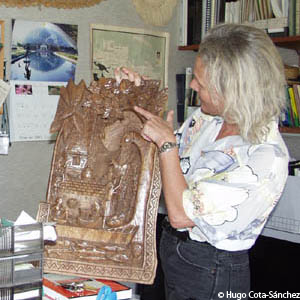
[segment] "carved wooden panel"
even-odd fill
[[[77,86],[71,81],[62,89],[55,118],[51,126],[51,132],[58,132],[51,168],[46,202],[39,203],[38,221],[56,222],[58,237],[57,243],[45,247],[44,272],[80,275],[125,281],[130,281],[149,284],[153,282],[157,265],[155,239],[157,210],[161,188],[159,168],[155,145],[144,140],[140,134],[143,123],[143,119],[133,111],[133,105],[139,105],[157,115],[162,115],[167,101],[167,91],[159,89],[159,82],[152,80],[142,81],[141,86],[137,87],[128,80],[124,80],[118,85],[114,79],[101,78],[99,81],[95,81],[87,88],[83,81]]]

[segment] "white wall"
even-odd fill
[[[169,108],[173,110],[176,106],[175,73],[184,72],[185,67],[192,66],[196,53],[188,51],[177,51],[177,45],[178,23],[177,10],[175,10],[173,17],[167,27],[157,27],[146,25],[136,12],[135,8],[130,0],[104,0],[95,6],[87,8],[68,10],[49,8],[28,7],[21,9],[0,7],[0,19],[5,20],[5,56],[9,62],[11,33],[10,28],[11,19],[18,19],[36,21],[44,21],[57,23],[78,24],[78,48],[79,54],[75,80],[77,84],[83,78],[88,85],[90,81],[90,53],[89,24],[92,23],[148,29],[158,31],[166,31],[170,33],[169,76],[168,80],[169,86]],[[8,156],[0,155],[0,217],[5,217],[14,220],[23,209],[33,216],[35,216],[37,212],[39,201],[45,201],[53,148],[53,143],[45,142],[16,142],[10,147]]]
[[[90,70],[89,23],[95,23],[119,26],[142,28],[158,31],[166,31],[170,33],[169,75],[168,81],[169,85],[169,109],[176,109],[176,89],[175,74],[184,72],[186,67],[192,66],[196,53],[192,51],[177,51],[178,13],[177,9],[167,27],[157,27],[146,25],[136,12],[131,0],[104,0],[97,5],[87,8],[68,10],[49,8],[28,7],[24,9],[0,7],[0,19],[5,20],[5,57],[9,62],[10,54],[10,25],[11,19],[18,19],[36,21],[43,21],[59,23],[78,24],[78,44],[79,54],[76,72],[76,84],[83,78],[88,85],[90,81]],[[45,201],[53,148],[53,143],[47,142],[16,142],[10,147],[8,156],[0,155],[0,217],[15,219],[23,209],[33,216],[37,213],[39,201]],[[300,159],[300,136],[287,136],[287,141],[293,157]],[[280,50],[287,64],[298,64],[298,59],[295,51],[289,50]]]

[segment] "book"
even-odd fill
[[[294,91],[292,87],[289,87],[288,90],[290,98],[291,105],[292,111],[292,117],[294,122],[294,126],[297,127],[299,127],[299,117],[296,105]]]
[[[185,76],[185,103],[184,116],[184,120],[186,120],[187,116],[187,107],[191,105],[190,101],[191,101],[192,92],[192,88],[190,86],[191,82],[193,78],[193,70],[191,67],[187,67],[186,69]]]
[[[109,286],[113,292],[116,292],[117,300],[128,299],[132,298],[132,289],[125,285],[115,281],[109,280],[88,278],[77,276],[54,274],[47,273],[49,274],[44,274],[43,283],[43,287],[44,295],[48,298],[54,300],[66,300],[70,299],[87,300],[92,300],[96,299],[98,294],[100,290],[103,286]]]
[[[288,89],[288,85],[285,90],[286,94],[286,106],[284,111],[285,115],[286,116],[281,118],[282,124],[284,126],[290,127],[294,127],[294,125],[292,117],[292,114],[291,103]]]
[[[224,23],[225,21],[225,2],[227,1],[223,0],[219,0],[217,3],[217,24],[220,23]]]
[[[211,3],[211,16],[210,21],[209,28],[212,28],[216,25],[217,21],[217,7],[216,0],[212,0]]]
[[[179,38],[178,40],[179,46],[184,46],[188,45],[199,44],[201,40],[202,10],[202,1],[196,0],[179,0]]]
[[[295,35],[299,35],[300,33],[300,1],[297,1],[295,5]]]
[[[193,44],[198,44],[201,42],[202,38],[202,17],[202,12],[203,8],[202,5],[203,1],[198,1],[196,0],[195,3],[195,17],[193,33],[194,32]]]
[[[284,8],[284,1],[280,0],[271,0],[271,5],[272,11],[275,17],[278,18],[283,17],[283,16],[287,16],[287,14],[285,15]]]
[[[201,39],[203,39],[205,37],[206,31],[205,32],[206,24],[206,14],[207,4],[207,0],[203,0],[202,3],[202,10],[201,27]]]
[[[294,36],[296,32],[295,24],[296,22],[295,17],[296,19],[296,0],[290,0],[289,5],[288,17],[289,31],[289,36]]]
[[[188,21],[188,0],[180,0],[179,3],[179,14],[180,12],[179,19],[179,37],[178,42],[179,46],[186,46],[187,44],[187,39]]]
[[[196,0],[188,0],[188,45],[199,44],[201,41],[201,36],[202,16],[202,1]]]
[[[300,88],[299,84],[292,84],[293,92],[294,90],[295,103],[298,115],[298,119],[299,119],[300,107]]]
[[[205,26],[204,30],[205,34],[209,31],[211,25],[212,11],[212,0],[206,0],[206,11]]]
[[[184,122],[185,110],[185,82],[186,74],[176,74],[176,83],[177,101],[177,122],[180,124]]]

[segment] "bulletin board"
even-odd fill
[[[78,54],[77,47],[77,43],[78,25],[64,24],[18,20],[12,20],[12,35],[11,52],[10,81],[11,87],[9,103],[10,133],[10,142],[25,141],[31,141],[52,140],[57,137],[49,133],[50,127],[55,115],[58,101],[60,96],[60,88],[67,85],[68,80],[74,80]]]

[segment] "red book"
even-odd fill
[[[43,281],[43,290],[44,294],[48,299],[57,300],[67,300],[71,299],[86,300],[84,299],[91,300],[96,299],[99,291],[105,285],[110,287],[114,293],[115,291],[118,300],[126,299],[130,299],[132,296],[132,289],[124,284],[119,283],[115,281],[108,280],[87,278],[76,276],[65,275],[55,274],[44,274]]]

